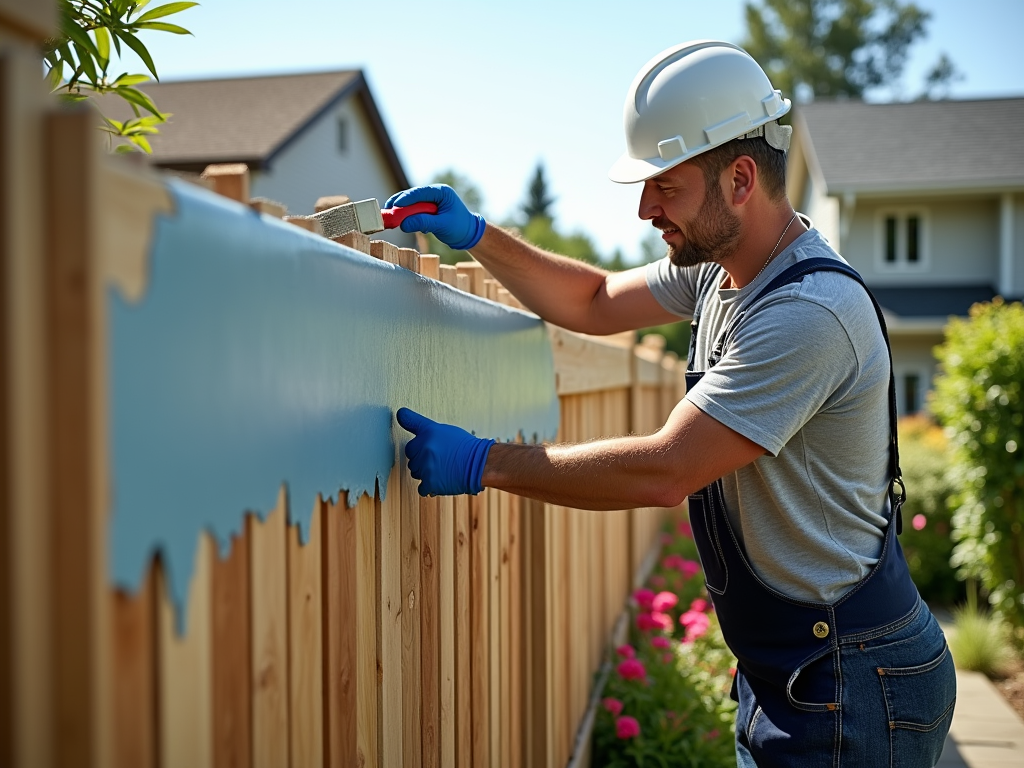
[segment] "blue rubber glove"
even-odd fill
[[[477,438],[457,426],[435,422],[407,408],[400,408],[396,415],[399,425],[416,435],[406,446],[405,451],[412,477],[421,481],[418,489],[421,496],[476,494],[483,490],[482,476],[487,457],[494,440]]]
[[[456,192],[449,186],[441,184],[417,187],[393,195],[386,201],[385,208],[400,207],[406,206],[419,202],[432,202],[438,206],[437,214],[416,214],[405,219],[401,225],[401,230],[408,233],[418,231],[433,234],[449,247],[455,250],[467,250],[476,245],[482,236],[487,224],[481,215],[469,211]]]

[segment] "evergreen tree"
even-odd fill
[[[553,218],[550,210],[555,200],[549,193],[542,162],[538,162],[533,176],[528,188],[527,201],[520,207],[525,215],[527,222],[535,218],[541,217],[549,219]]]

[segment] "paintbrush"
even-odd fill
[[[430,202],[421,202],[410,205],[381,210],[377,199],[371,199],[341,204],[304,218],[314,219],[320,222],[324,236],[334,238],[352,231],[358,231],[367,235],[398,227],[406,217],[420,213],[437,213],[437,205]]]

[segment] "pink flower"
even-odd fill
[[[646,671],[642,662],[637,659],[626,659],[619,664],[617,668],[618,674],[625,680],[643,680],[646,676]]]
[[[912,519],[912,525],[915,530],[919,531],[925,528],[927,522],[927,518],[922,514],[916,514]]]
[[[662,661],[664,664],[668,664],[672,662],[674,657],[672,653],[667,652],[662,655]]]
[[[651,620],[657,628],[667,631],[671,631],[673,627],[673,621],[671,616],[666,613],[654,611],[650,613]]]
[[[671,534],[665,533],[661,533],[661,542],[662,546],[667,546],[672,544],[673,538]]]
[[[681,563],[685,562],[681,555],[676,554],[672,554],[663,558],[661,566],[666,570],[679,570]]]
[[[671,645],[670,640],[666,637],[662,635],[653,637],[651,643],[654,648],[663,649],[669,649]]]
[[[636,622],[636,626],[641,632],[645,632],[659,627],[659,625],[655,623],[650,612],[642,612],[637,615]]]
[[[687,627],[685,639],[691,642],[702,636],[707,632],[708,624],[695,624]]]
[[[645,589],[638,589],[633,594],[633,598],[641,609],[646,610],[650,610],[655,595],[651,590]]]
[[[697,598],[691,602],[690,609],[691,611],[704,612],[708,610],[708,603],[705,599]]]
[[[713,729],[704,735],[704,741],[711,741],[718,738],[719,734],[718,729]]]
[[[640,727],[638,722],[635,718],[628,716],[621,716],[616,721],[616,734],[619,739],[628,739],[636,737],[640,735]]]
[[[628,644],[620,646],[616,649],[618,655],[624,658],[635,658],[636,653],[634,648]]]
[[[730,667],[728,671],[731,677],[735,677],[737,670],[735,667]]]
[[[654,574],[650,580],[652,585],[660,589],[664,587],[666,583],[666,580],[664,576],[659,574]]]
[[[700,565],[697,561],[689,560],[682,560],[679,569],[685,578],[691,578],[700,572]]]
[[[661,612],[667,611],[674,607],[678,602],[678,598],[673,592],[663,591],[655,595],[651,603],[651,607],[654,611]]]
[[[623,702],[612,697],[607,697],[603,699],[602,703],[605,709],[614,717],[618,717],[623,708]]]
[[[703,624],[706,626],[710,621],[707,615],[701,611],[695,610],[691,609],[683,613],[680,617],[679,621],[682,626],[687,627],[698,624]]]
[[[692,530],[690,524],[686,521],[680,521],[677,526],[677,530],[679,534],[687,538],[693,538]]]

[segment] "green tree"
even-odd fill
[[[181,26],[164,21],[167,17],[196,6],[197,2],[171,2],[142,12],[151,0],[58,0],[60,20],[59,34],[44,43],[42,52],[49,87],[68,101],[83,101],[104,94],[113,94],[127,102],[136,116],[123,122],[104,116],[100,127],[114,139],[124,141],[114,146],[117,152],[139,151],[152,152],[146,136],[158,133],[157,125],[166,121],[170,113],[162,113],[149,96],[135,87],[150,80],[149,75],[124,73],[112,78],[108,74],[113,52],[120,58],[122,43],[138,55],[154,79],[159,79],[150,53],[137,36],[142,31],[160,31],[182,35],[192,34]]]
[[[748,34],[744,47],[764,68],[775,87],[804,101],[819,97],[863,97],[866,91],[882,87],[896,87],[903,72],[911,45],[925,36],[930,14],[913,3],[896,0],[763,0],[763,7],[749,1],[745,7]],[[956,78],[956,70],[944,53],[925,81],[925,95],[936,92]]]
[[[551,207],[556,200],[550,194],[545,176],[543,162],[538,162],[528,188],[527,198],[521,209],[528,222],[536,218],[543,218],[552,219]]]
[[[976,578],[987,591],[990,604],[1017,627],[1024,627],[1024,354],[1024,307],[1019,303],[1006,304],[1000,299],[973,306],[967,319],[954,318],[947,327],[944,341],[935,351],[943,371],[936,379],[931,408],[953,437],[954,455],[951,474],[956,490],[955,498],[953,563],[962,576]]]

